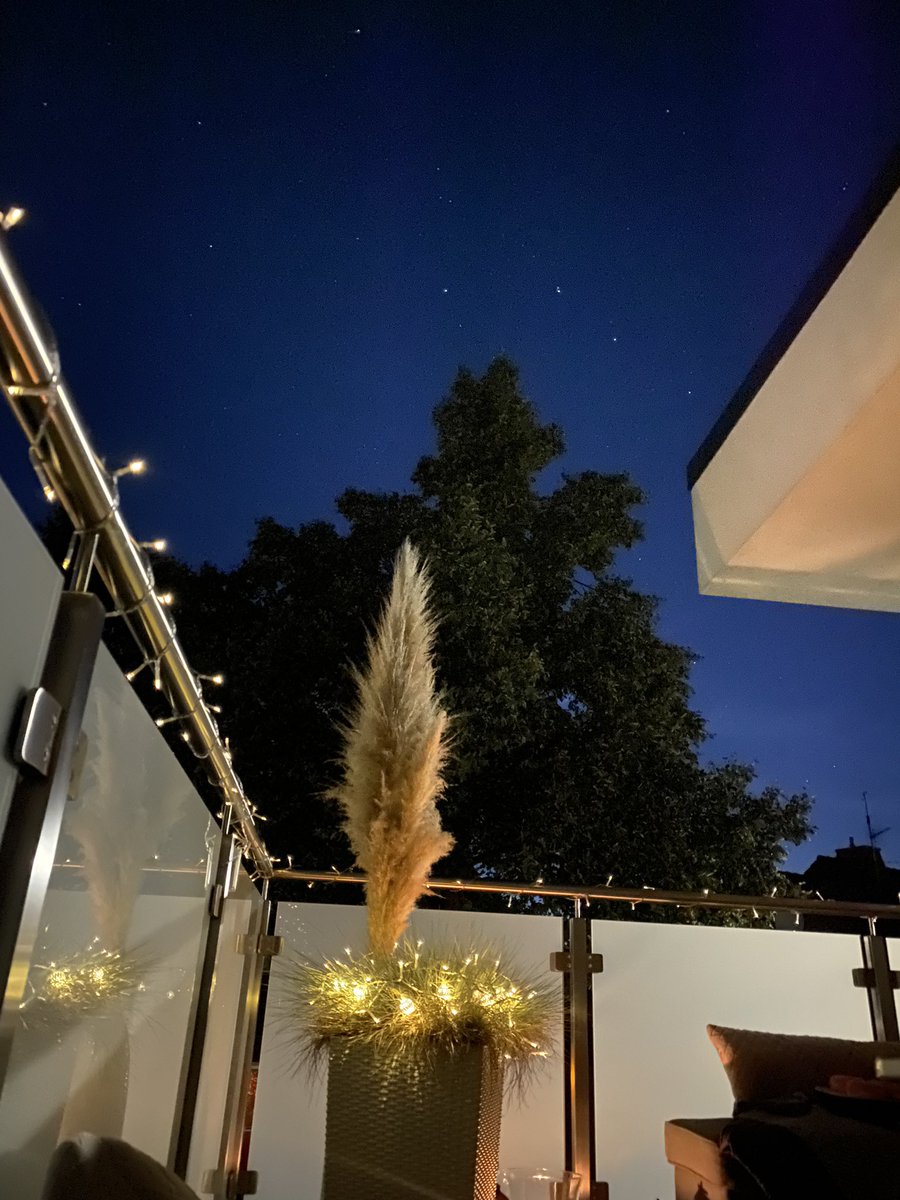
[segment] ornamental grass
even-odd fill
[[[444,1052],[457,1053],[475,1045],[486,1048],[513,1088],[524,1086],[532,1072],[551,1051],[551,1023],[557,1007],[553,987],[543,982],[530,984],[509,975],[494,951],[464,951],[457,947],[447,951],[424,947],[422,943],[406,941],[389,956],[373,953],[318,962],[300,958],[282,967],[282,1013],[293,1033],[299,1036],[301,1062],[315,1067],[338,1040],[366,1044],[387,1060],[401,1054],[427,1061]]]

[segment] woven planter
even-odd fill
[[[322,1200],[495,1200],[502,1100],[502,1071],[482,1046],[472,1046],[454,1054],[443,1053],[427,1064],[401,1057],[389,1060],[376,1054],[369,1045],[334,1043],[329,1054],[325,1159]]]

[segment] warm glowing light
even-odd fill
[[[142,459],[133,459],[123,466],[112,472],[114,478],[119,478],[126,475],[142,475],[146,470],[146,461]]]
[[[139,967],[135,961],[98,947],[93,942],[89,950],[64,962],[51,961],[29,999],[20,1007],[27,1015],[26,1020],[48,1019],[65,1015],[89,1014],[107,1001],[128,996],[135,992],[145,990],[139,976]]]
[[[167,543],[166,539],[160,538],[150,541],[140,542],[139,544],[142,548],[160,553],[166,552],[167,547]]]
[[[165,607],[171,606],[174,601],[174,595],[170,592],[165,592],[157,595],[158,602]]]
[[[17,206],[12,206],[2,214],[2,222],[0,222],[4,231],[11,229],[20,222],[26,214],[24,208]]]
[[[372,1044],[389,1054],[401,1050],[428,1055],[436,1050],[483,1043],[499,1058],[508,1059],[515,1081],[521,1081],[537,1058],[547,1055],[555,1001],[552,987],[534,984],[525,988],[502,971],[499,960],[475,954],[464,955],[421,951],[421,943],[404,943],[390,956],[363,955],[352,959],[348,946],[344,957],[320,964],[300,959],[292,965],[288,982],[288,1010],[305,1053],[317,1054],[336,1038],[351,1038]]]

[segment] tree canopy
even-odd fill
[[[761,894],[776,884],[785,846],[809,835],[810,798],[755,785],[753,768],[733,762],[709,766],[699,754],[707,728],[690,704],[690,654],[656,633],[656,603],[615,572],[616,553],[641,539],[641,490],[625,475],[588,471],[563,476],[559,487],[541,490],[540,475],[565,451],[562,430],[544,423],[521,391],[515,365],[498,357],[481,377],[462,369],[434,413],[437,448],[417,464],[408,493],[379,494],[349,489],[336,502],[345,527],[318,520],[293,529],[261,519],[243,562],[232,571],[164,562],[157,575],[180,594],[179,632],[198,670],[225,670],[223,730],[233,739],[236,769],[269,823],[264,829],[271,851],[309,868],[348,867],[352,859],[334,805],[324,798],[334,781],[340,721],[353,699],[349,666],[362,660],[365,634],[377,615],[397,547],[408,536],[429,559],[438,629],[438,679],[453,721],[453,752],[442,816],[457,845],[436,870],[448,875],[603,884],[610,874],[621,884]]]

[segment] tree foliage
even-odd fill
[[[407,493],[378,494],[349,489],[336,502],[346,530],[320,521],[289,529],[268,518],[260,521],[243,563],[231,572],[167,562],[157,573],[181,595],[179,631],[199,669],[227,672],[222,725],[235,745],[235,763],[249,793],[269,818],[265,831],[272,851],[310,868],[348,867],[351,858],[335,806],[324,798],[335,782],[339,722],[352,703],[351,663],[359,663],[388,582],[393,555],[406,536],[426,552],[432,574],[439,680],[455,724],[443,818],[457,845],[437,871],[454,877],[490,874],[502,879],[604,883],[610,874],[621,884],[760,894],[776,883],[785,843],[800,843],[809,833],[809,797],[754,786],[754,771],[741,763],[706,764],[700,756],[706,724],[690,706],[689,653],[656,635],[656,603],[614,572],[616,554],[641,539],[640,490],[627,476],[587,471],[564,477],[555,490],[541,490],[538,479],[565,450],[561,429],[543,423],[522,395],[515,365],[500,357],[479,377],[463,369],[435,411],[436,453],[420,460]]]

